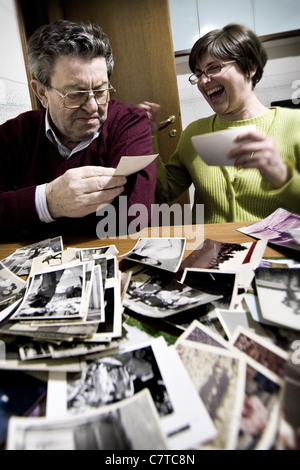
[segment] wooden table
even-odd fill
[[[121,256],[131,250],[136,243],[139,237],[183,237],[187,239],[187,243],[184,258],[202,243],[204,239],[209,238],[216,241],[231,243],[244,243],[256,240],[238,231],[236,229],[252,223],[240,223],[224,223],[218,224],[194,225],[155,227],[146,228],[139,232],[132,235],[121,237],[101,239],[91,237],[75,236],[63,236],[63,240],[64,248],[71,247],[85,248],[90,247],[100,247],[115,244]],[[13,253],[16,249],[34,242],[40,241],[39,239],[26,241],[9,243],[0,243],[0,260]],[[268,245],[264,254],[265,257],[280,257],[284,256],[282,250],[272,247]]]

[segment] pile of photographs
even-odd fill
[[[186,240],[182,238],[140,238],[129,253],[119,254],[115,245],[91,248],[63,248],[62,238],[58,237],[19,249],[0,264],[0,446],[10,449],[42,449],[164,450],[217,449],[227,450],[298,449],[297,433],[300,423],[298,408],[299,372],[295,364],[299,349],[299,264],[293,259],[271,260],[262,259],[268,241],[264,238],[244,244],[226,243],[208,239],[184,258]],[[26,400],[20,401],[20,384],[24,385]],[[281,307],[288,309],[282,316]]]
[[[114,245],[98,248],[87,248],[83,249],[69,248],[64,250],[61,237],[21,248],[0,262],[0,326],[1,338],[5,337],[6,351],[6,362],[9,367],[22,367],[22,361],[31,361],[37,365],[39,360],[72,358],[76,359],[84,354],[106,350],[105,345],[122,336],[122,309],[120,292],[121,286],[121,278],[116,255],[118,251]],[[24,367],[31,367],[27,362]],[[19,276],[27,277],[26,281]]]

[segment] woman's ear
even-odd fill
[[[42,83],[37,80],[33,79],[30,83],[32,89],[35,94],[36,95],[43,106],[43,107],[47,109],[48,108],[48,104],[47,89]]]
[[[258,68],[256,64],[253,64],[252,67],[251,71],[249,73],[249,78],[252,79],[255,75],[257,71],[257,67]]]

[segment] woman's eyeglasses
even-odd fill
[[[202,81],[201,80],[202,76],[204,75],[208,78],[209,78],[219,73],[225,65],[236,62],[235,60],[230,60],[232,61],[226,61],[218,63],[213,63],[206,67],[203,71],[201,70],[197,70],[197,72],[189,77],[189,80],[192,85],[196,85],[197,83]]]

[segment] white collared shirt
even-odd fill
[[[90,139],[81,142],[72,150],[70,150],[63,145],[58,138],[53,129],[50,123],[48,112],[48,109],[45,116],[45,133],[47,137],[56,147],[58,151],[63,158],[67,160],[73,155],[89,146],[91,142],[97,138],[100,134],[100,130],[93,135]],[[55,221],[51,216],[48,210],[46,196],[46,183],[37,186],[35,196],[35,204],[38,215],[40,220],[45,223],[49,223]]]

